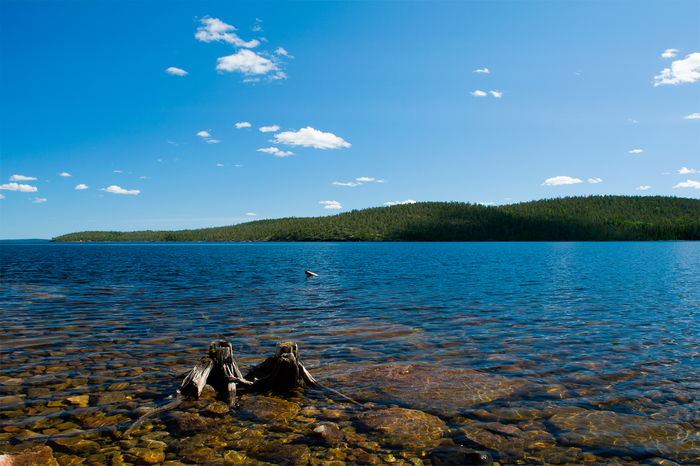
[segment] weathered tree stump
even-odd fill
[[[306,369],[300,359],[297,344],[293,342],[277,342],[275,355],[266,359],[266,360],[249,370],[245,378],[253,381],[251,389],[258,391],[283,391],[298,388],[309,388],[317,386],[319,384]]]

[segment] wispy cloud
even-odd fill
[[[694,113],[689,115],[688,115],[682,118],[687,119],[700,119],[700,113]]]
[[[264,32],[261,26],[257,25],[254,26],[250,29],[255,32]]]
[[[338,186],[343,186],[354,187],[360,185],[362,184],[358,182],[353,182],[343,183],[335,181],[331,184]]]
[[[114,173],[123,173],[123,171],[121,170],[114,170]]]
[[[0,193],[0,199],[5,199],[5,196],[4,195]]]
[[[167,143],[174,145],[179,146],[179,144],[170,140],[167,140]]]
[[[47,199],[45,198],[41,198],[35,197],[33,201],[32,199],[31,202],[36,203],[42,203],[47,201]]]
[[[88,189],[88,186],[85,184],[79,184],[73,189],[80,190]]]
[[[293,59],[294,57],[287,52],[284,48],[280,47],[277,48],[274,53],[280,55]]]
[[[102,191],[105,191],[110,193],[119,194],[127,194],[136,195],[140,193],[140,190],[127,190],[115,185],[113,185],[106,188],[99,189]]]
[[[235,167],[242,167],[244,166],[240,164],[236,164],[238,165],[235,165]]]
[[[276,134],[274,142],[294,146],[312,147],[318,149],[335,149],[343,147],[349,148],[352,145],[343,139],[331,133],[324,133],[309,126],[301,129],[297,132],[292,131],[288,131]]]
[[[473,72],[480,73],[490,73],[489,69],[487,68],[483,68],[485,69],[478,69]]]
[[[286,79],[286,75],[280,70],[278,64],[271,60],[249,50],[245,49],[235,54],[223,57],[217,59],[218,64],[216,70],[222,72],[239,72],[247,76],[264,75],[276,71],[270,78],[271,80],[278,79]],[[243,81],[246,82],[257,82],[261,79],[255,78],[250,78]]]
[[[222,140],[210,139],[205,139],[205,142],[209,144],[214,144],[222,142],[220,141]]]
[[[700,80],[700,52],[687,55],[685,59],[672,62],[671,67],[662,70],[660,75],[654,77],[655,81],[654,86],[669,84],[677,85],[684,83],[692,83]]]
[[[678,173],[681,174],[689,174],[696,173],[696,170],[691,168],[682,167],[682,169],[678,170]]]
[[[582,183],[583,181],[579,179],[566,176],[558,176],[551,178],[547,179],[541,186],[551,186],[566,185],[573,184]]]
[[[216,166],[219,167],[223,167],[226,165],[219,163],[217,163]]]
[[[384,203],[384,205],[392,206],[395,205],[411,204],[415,204],[416,202],[415,200],[409,199],[408,200],[402,201],[392,201]]]
[[[503,92],[501,91],[489,91],[493,96],[497,98],[501,98],[503,94]]]
[[[675,57],[679,50],[675,49],[668,49],[664,51],[661,56],[664,58],[671,58]]]
[[[477,90],[473,92],[470,92],[471,95],[479,97],[484,97],[488,95],[487,93],[479,90]]]
[[[258,214],[250,212],[245,214],[248,216],[255,216]]]
[[[638,190],[646,190],[651,189],[651,186],[640,186],[634,189]]]
[[[259,131],[264,132],[274,132],[279,130],[281,128],[277,125],[272,125],[274,126],[267,126],[261,127],[260,126]]]
[[[342,205],[337,201],[320,201],[319,204],[325,204],[324,209],[341,209]]]
[[[495,203],[493,202],[477,202],[478,205],[482,205],[487,206],[495,205]]]
[[[197,133],[197,137],[198,136],[205,138],[211,137],[210,133],[206,131],[201,131]]]
[[[165,72],[171,75],[182,76],[189,75],[187,74],[189,73],[182,69],[174,67],[169,67],[169,68],[165,70]]]
[[[72,175],[68,174],[70,173],[64,172],[62,173],[60,173],[59,176],[64,177],[71,177]]]
[[[23,192],[36,192],[37,188],[33,186],[25,184],[10,183],[0,185],[0,190],[5,190]]]
[[[633,123],[637,123],[637,120],[633,119],[627,119]]]
[[[251,124],[248,122],[240,122],[235,124],[236,128],[239,129],[249,127],[251,127]]]
[[[151,177],[143,176],[141,176],[140,179],[151,179]]]
[[[195,38],[200,41],[209,43],[215,41],[220,41],[228,43],[237,47],[254,48],[261,43],[255,39],[247,42],[241,39],[234,33],[237,29],[231,25],[225,23],[216,18],[206,16],[199,21],[204,25],[196,29]]]
[[[35,177],[26,176],[20,175],[14,174],[16,175],[12,175],[9,179],[9,181],[26,181],[37,180],[37,178]]]
[[[587,180],[589,183],[594,184],[602,182],[602,179],[597,177],[595,178],[591,178]]]
[[[640,149],[636,149],[628,151],[628,152],[632,154],[641,153],[644,151]]]
[[[387,181],[383,179],[378,180],[372,177],[359,177],[361,178],[357,178],[356,181],[363,182],[374,182],[383,183]]]
[[[674,188],[691,188],[700,189],[700,182],[696,181],[688,180],[686,182],[682,182],[675,186],[672,187]]]
[[[263,148],[256,150],[262,152],[263,152],[274,155],[274,156],[279,157],[286,157],[290,155],[294,155],[294,153],[290,151],[282,151],[276,147],[271,147],[269,148]]]

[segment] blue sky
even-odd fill
[[[330,215],[350,210],[414,201],[458,201],[499,205],[546,198],[600,194],[700,196],[700,1],[432,2],[61,2],[1,1],[0,6],[0,238],[48,238],[81,230],[176,230],[228,225],[257,219]]]

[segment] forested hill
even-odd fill
[[[591,196],[550,199],[495,207],[455,202],[427,202],[356,210],[332,216],[308,218],[288,218],[254,221],[231,226],[192,230],[119,232],[92,231],[68,234],[53,239],[62,242],[91,241],[370,241],[594,241],[621,240],[700,240],[700,200],[670,197]]]

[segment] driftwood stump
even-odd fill
[[[301,363],[296,342],[277,342],[274,356],[253,367],[244,378],[233,357],[231,344],[223,340],[213,340],[210,345],[208,356],[204,356],[196,366],[187,372],[172,401],[143,415],[128,428],[123,436],[128,436],[146,419],[156,414],[175,407],[187,397],[198,398],[207,384],[213,387],[221,398],[225,399],[230,407],[234,407],[238,384],[248,389],[256,391],[284,391],[297,388],[310,388],[320,385]]]
[[[253,381],[252,389],[258,391],[281,391],[299,388],[309,388],[317,386],[319,384],[306,369],[300,359],[297,344],[293,342],[277,342],[275,355],[266,359],[266,360],[249,370],[245,378]]]

